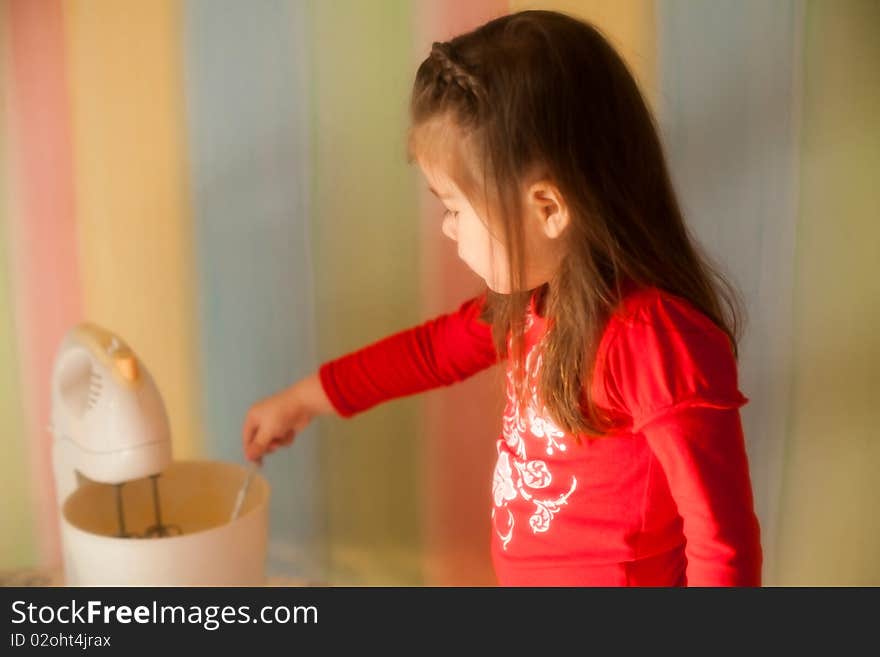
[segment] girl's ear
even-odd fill
[[[569,214],[567,205],[557,187],[547,180],[542,180],[531,185],[528,190],[527,201],[531,214],[537,217],[542,231],[548,238],[555,239],[562,235],[569,224]]]

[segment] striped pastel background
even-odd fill
[[[209,0],[0,0],[0,497],[0,570],[50,566],[58,560],[57,519],[49,460],[48,375],[59,339],[68,327],[85,318],[110,326],[133,344],[154,374],[170,410],[175,456],[240,460],[239,427],[249,403],[312,371],[322,361],[455,306],[478,286],[437,230],[437,206],[403,155],[407,96],[416,67],[434,40],[445,39],[500,14],[527,8],[557,8],[592,20],[610,36],[631,65],[657,114],[677,186],[694,233],[743,291],[750,317],[741,362],[742,388],[752,401],[743,412],[765,551],[765,580],[772,584],[880,583],[880,518],[873,508],[880,493],[877,395],[880,390],[880,284],[874,270],[880,255],[880,4],[873,0],[662,0],[523,2],[516,0],[263,1]],[[487,551],[490,473],[501,402],[497,369],[459,386],[387,404],[350,421],[323,419],[267,463],[273,491],[270,560],[272,574],[320,581],[371,584],[491,584]]]

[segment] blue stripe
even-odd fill
[[[246,3],[235,0],[189,0],[186,5],[184,42],[187,104],[197,264],[202,395],[208,457],[241,462],[240,429],[249,404],[286,386],[315,369],[315,318],[309,237],[309,113],[304,3],[281,0]],[[319,551],[311,548],[319,536],[318,445],[313,427],[297,438],[294,446],[271,455],[264,468],[272,487],[270,571],[292,577],[311,567],[302,558],[317,558]]]

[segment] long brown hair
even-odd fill
[[[689,301],[728,335],[735,353],[738,329],[739,302],[735,291],[706,259],[688,232],[671,182],[654,119],[624,61],[594,26],[557,11],[526,11],[503,16],[445,42],[437,42],[417,70],[410,105],[411,122],[407,157],[441,165],[491,227],[498,227],[511,262],[511,294],[489,293],[485,317],[492,322],[495,347],[514,362],[518,394],[523,395],[523,322],[531,294],[538,292],[548,322],[539,386],[542,403],[556,424],[570,433],[605,433],[610,425],[587,393],[597,347],[607,320],[622,297],[625,282],[658,287]],[[568,206],[570,223],[563,236],[566,241],[565,254],[554,277],[539,290],[523,290],[524,237],[520,186],[527,173],[538,168],[556,185]]]

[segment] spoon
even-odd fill
[[[254,475],[258,472],[260,466],[257,462],[252,462],[249,468],[245,479],[237,495],[234,508],[229,522],[235,521],[239,514]]]

